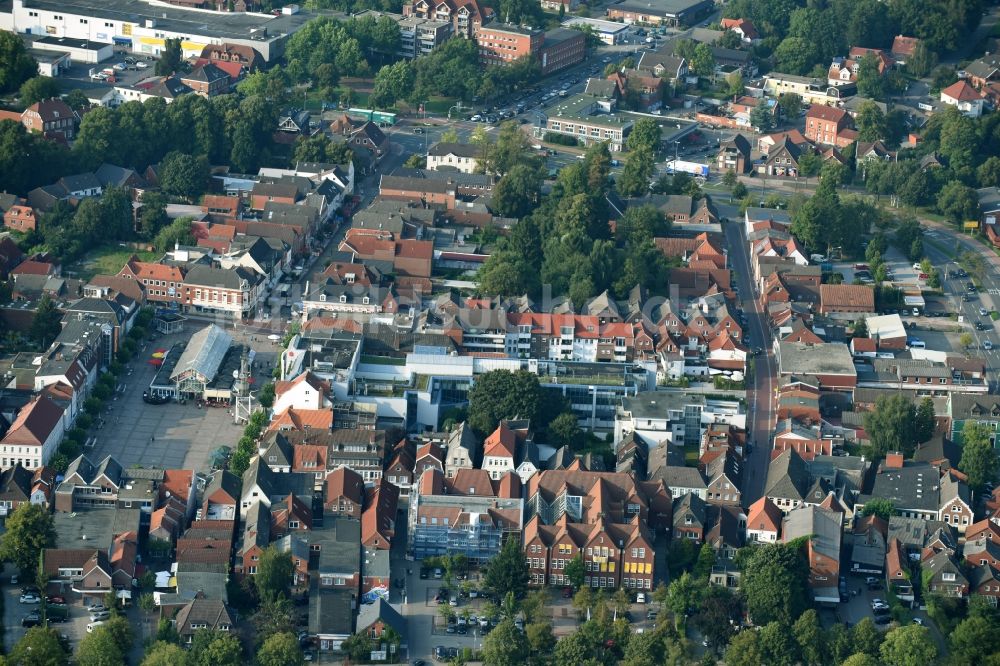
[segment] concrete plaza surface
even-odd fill
[[[153,406],[142,401],[142,394],[154,378],[157,369],[149,363],[155,350],[170,348],[173,344],[186,341],[194,331],[205,325],[189,323],[184,332],[162,337],[142,345],[135,358],[128,365],[132,374],[123,373],[119,380],[119,385],[125,384],[125,390],[107,402],[100,415],[104,426],[91,432],[97,439],[93,448],[83,451],[94,463],[110,454],[125,467],[133,466],[192,469],[205,472],[210,466],[209,454],[221,445],[234,447],[242,432],[242,426],[235,425],[229,409],[201,407],[189,400],[184,405],[174,402]]]

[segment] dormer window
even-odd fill
[[[327,300],[326,295],[327,294],[320,294],[320,300],[321,302],[325,302]]]
[[[370,298],[366,296],[364,297],[363,298],[363,304],[368,305],[370,302]]]
[[[341,303],[346,303],[347,301],[347,296],[345,295],[341,295],[339,300],[340,300]]]

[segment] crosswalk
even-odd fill
[[[987,290],[987,293],[993,296],[1000,296],[1000,289],[996,288],[991,288]]]

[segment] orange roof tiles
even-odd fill
[[[275,416],[268,429],[269,431],[284,430],[290,429],[295,430],[303,430],[309,428],[331,430],[333,423],[333,413],[331,409],[312,410],[290,407],[283,412]]]

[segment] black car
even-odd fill
[[[989,330],[990,327],[982,322],[977,321],[975,324],[975,329],[981,331]]]
[[[143,392],[143,401],[149,404],[158,405],[165,404],[169,402],[170,398],[162,395],[156,394],[151,394],[148,390]]]
[[[420,580],[421,579],[428,579],[429,577],[429,572],[426,568],[421,568],[419,575]]]
[[[37,611],[33,611],[23,618],[22,617],[21,626],[25,628],[29,628],[39,626],[41,625],[41,619],[40,615]]]
[[[447,649],[443,646],[436,646],[434,649],[434,657],[439,660],[443,660],[447,658]]]
[[[447,647],[448,659],[453,659],[458,658],[460,650],[456,647]]]
[[[967,291],[971,292],[975,292],[978,290],[977,289],[974,283],[970,282],[968,282],[966,286]]]
[[[874,623],[877,625],[884,625],[889,624],[892,620],[891,616],[887,614],[882,615],[876,615],[874,618]]]

